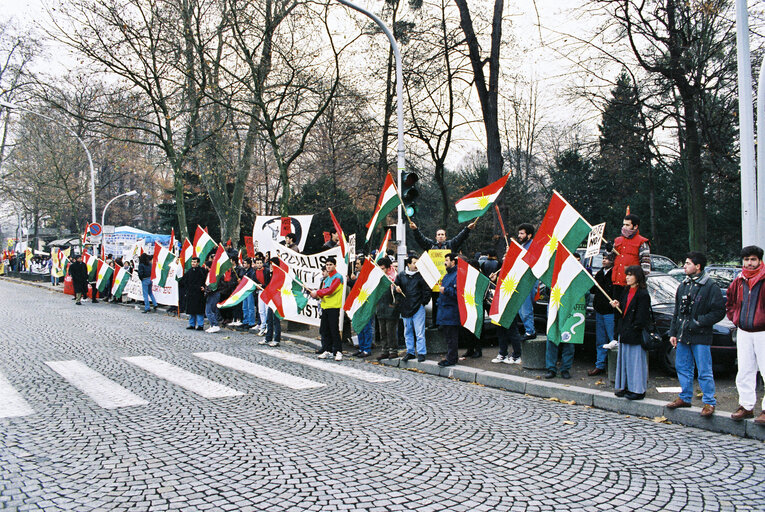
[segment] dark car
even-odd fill
[[[648,291],[651,297],[652,311],[656,326],[664,341],[662,348],[651,353],[651,358],[668,372],[675,373],[675,350],[669,342],[668,333],[674,311],[675,295],[679,282],[667,274],[658,272],[653,272],[647,276]],[[715,325],[712,349],[712,359],[715,372],[726,373],[736,371],[736,329],[726,317]],[[540,294],[534,305],[535,322],[538,332],[545,332],[547,320],[547,304],[549,296],[549,291],[545,285],[540,284]],[[595,341],[595,314],[592,308],[592,296],[588,300],[587,312],[585,322],[585,338],[584,345],[589,351],[594,351]]]
[[[683,270],[675,262],[666,256],[651,254],[651,271],[657,272],[668,273],[674,269],[678,269]],[[607,252],[605,249],[601,249],[600,253],[591,258],[583,259],[583,265],[594,274],[598,272],[602,267],[602,263],[603,255]],[[585,252],[585,248],[581,248],[576,250],[583,258]]]
[[[724,297],[726,297],[728,288],[730,284],[741,272],[741,267],[722,265],[710,265],[705,268],[705,271],[716,284],[720,287]],[[680,268],[681,269],[675,269],[669,272],[669,275],[676,279],[678,282],[682,282],[685,278],[684,269]]]

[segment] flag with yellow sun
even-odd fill
[[[461,223],[480,217],[490,209],[502,191],[507,181],[509,174],[487,186],[470,193],[461,198],[455,203],[455,207],[458,213],[458,221]]]
[[[480,338],[484,320],[484,298],[490,282],[488,278],[482,274],[474,267],[467,263],[464,259],[460,258],[458,261],[456,286],[458,299],[458,307],[462,326],[469,330],[478,338]]]
[[[256,283],[247,276],[243,276],[239,284],[229,297],[223,301],[217,304],[218,308],[225,308],[232,307],[242,302],[254,292],[256,291],[257,287]]]
[[[568,342],[571,340],[563,339],[564,327],[568,322],[575,308],[584,296],[596,283],[590,274],[571,253],[564,245],[558,244],[553,270],[548,308],[547,329],[547,338],[556,344],[561,341]]]
[[[514,240],[510,240],[510,245],[507,250],[497,280],[497,285],[489,313],[492,320],[505,328],[509,328],[522,305],[529,296],[536,281],[527,263],[523,260],[523,256],[526,252],[519,243]]]
[[[350,318],[353,329],[357,332],[362,330],[373,316],[376,310],[376,305],[384,293],[391,293],[390,289],[391,281],[385,274],[383,270],[369,259],[365,259],[358,277],[345,302],[344,309]]]
[[[303,286],[299,280],[290,274],[280,265],[272,265],[272,275],[269,283],[260,295],[260,299],[282,319],[289,317],[292,318],[306,307],[308,299],[305,295]]]

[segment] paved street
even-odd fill
[[[256,336],[225,331],[212,335],[184,330],[185,322],[159,314],[143,315],[131,308],[105,304],[75,306],[67,295],[0,280],[0,508],[23,510],[446,510],[450,511],[505,510],[763,510],[765,506],[765,445],[761,442],[533,398],[436,377],[354,361],[317,361],[308,349],[287,342],[277,349],[258,345]]]

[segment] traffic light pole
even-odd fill
[[[401,55],[398,46],[392,33],[380,19],[372,13],[346,0],[338,0],[338,2],[355,10],[365,15],[373,20],[387,36],[394,52],[396,73],[397,117],[398,146],[397,153],[397,187],[400,192],[402,189],[402,176],[405,170],[404,128],[403,117],[403,81]],[[397,213],[397,226],[396,235],[398,243],[397,256],[398,266],[400,271],[404,271],[404,261],[407,255],[405,227],[403,220],[402,204],[398,206]]]

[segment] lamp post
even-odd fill
[[[394,52],[396,73],[397,117],[398,151],[397,149],[397,187],[400,192],[402,185],[402,175],[405,170],[405,162],[403,112],[403,81],[401,55],[398,46],[392,33],[382,21],[374,14],[346,0],[338,0],[338,2],[355,10],[365,15],[373,20],[387,36]],[[397,255],[398,264],[400,269],[404,269],[404,261],[407,255],[405,228],[402,218],[402,207],[400,204],[397,210],[397,240],[399,241]]]
[[[107,209],[111,203],[118,199],[122,197],[133,196],[139,193],[135,190],[131,190],[131,191],[118,195],[109,200],[105,206],[102,212],[101,224],[102,228],[105,224],[105,214]]]
[[[76,138],[86,152],[88,159],[90,169],[91,185],[91,209],[92,217],[91,222],[96,223],[95,189],[95,172],[91,154],[83,140],[71,129],[57,120],[46,115],[5,101],[0,101],[0,106],[1,106],[11,109],[16,109],[24,111],[43,118],[59,125]]]

